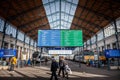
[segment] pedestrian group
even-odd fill
[[[52,78],[55,77],[55,80],[58,80],[58,77],[59,77],[61,76],[61,71],[62,73],[62,77],[65,78],[69,79],[68,78],[68,75],[71,74],[72,74],[72,72],[68,65],[69,64],[65,61],[63,56],[59,57],[59,63],[58,63],[53,56],[51,66],[51,72],[52,72],[50,80],[54,79]],[[59,76],[57,77],[57,72],[56,74],[58,67],[59,69],[58,75]]]

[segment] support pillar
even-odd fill
[[[119,44],[118,33],[116,21],[115,19],[113,22],[115,30],[116,43],[117,49],[120,49]]]
[[[105,51],[106,47],[105,35],[104,29],[102,29],[103,33],[103,41],[104,45],[104,49]]]
[[[87,40],[86,42],[86,51],[87,49]]]
[[[30,47],[31,39],[29,39],[29,60],[30,58]]]
[[[92,52],[92,42],[90,37],[90,49]]]
[[[23,43],[24,41],[23,47],[23,51],[25,51],[25,42],[26,36],[25,35],[27,34],[24,34],[24,39]]]
[[[19,31],[18,28],[17,28],[15,40],[15,50],[17,48],[17,44],[18,32]]]
[[[98,45],[97,41],[98,43],[97,38],[98,38],[97,35],[98,34],[95,35],[96,39],[96,43],[95,41],[96,46],[96,50],[98,58],[98,67],[100,67],[99,62],[100,62],[99,59],[99,54]]]

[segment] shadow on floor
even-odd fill
[[[92,78],[88,77],[77,77],[79,78],[75,77],[77,78],[73,78],[65,79],[67,78],[61,79],[60,78],[57,80],[119,80],[120,78],[106,77],[107,78],[103,77],[98,78],[96,77],[90,77]],[[36,78],[26,77],[0,77],[0,80],[50,80],[50,78],[45,78],[38,76],[34,77]],[[53,78],[53,80],[54,80],[54,79]]]

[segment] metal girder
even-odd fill
[[[63,25],[59,25],[61,24],[57,25],[51,28],[53,29],[59,26],[64,26],[65,28],[69,28]]]
[[[91,37],[89,35],[83,34],[86,35],[82,37],[86,39],[84,40],[88,40],[85,38]],[[30,36],[33,37],[31,38],[37,39],[37,38],[36,34]]]
[[[37,35],[38,34],[38,32],[34,32],[34,34],[30,34],[28,35],[34,37],[31,35],[35,35],[33,36]],[[37,33],[37,34],[36,34],[36,33]]]
[[[83,27],[81,28],[87,31],[89,31],[89,33],[94,34],[96,33],[92,31]],[[78,27],[79,29],[80,27],[78,25],[74,24],[73,25]],[[88,37],[92,37],[90,35],[84,34],[85,35]],[[71,22],[65,21],[63,22],[67,22],[69,23]],[[34,33],[33,36],[35,36]],[[30,30],[33,31],[35,30]],[[43,26],[45,26],[44,24]],[[38,26],[37,28],[39,28]],[[58,26],[58,25],[57,24],[57,26]]]
[[[61,13],[68,14],[66,15],[73,16],[78,19],[88,23],[89,24],[94,26],[103,27],[96,24],[86,20],[81,18],[79,18],[73,15],[66,13],[62,11]],[[46,17],[47,16],[43,16],[42,18],[39,18],[35,20],[29,22],[21,25],[17,27],[23,28],[22,27],[24,28],[28,26],[25,25],[28,25],[38,21]],[[49,15],[46,15],[49,16],[59,13],[59,11],[56,12]]]
[[[23,20],[19,20],[22,21],[24,20],[24,21],[26,20],[21,18],[25,16],[23,15],[19,18]],[[21,3],[17,3],[18,6],[20,6],[18,7],[22,9],[21,5],[19,4]],[[17,10],[16,12],[18,13]],[[27,14],[27,16],[28,16],[28,15]]]
[[[14,20],[18,17],[22,15],[26,14],[34,10],[36,10],[43,6],[43,4],[38,6],[37,6],[27,10],[17,14],[9,17],[7,18],[9,21]]]
[[[59,21],[60,27],[59,27],[61,30],[61,0],[60,0],[59,4],[59,8],[60,12],[59,15],[60,23]]]
[[[97,26],[101,28],[103,27],[99,25],[91,22],[87,20],[80,18],[77,19],[81,20],[82,20],[82,21],[94,26]],[[75,16],[75,18],[76,18],[76,17]]]
[[[36,40],[37,40],[37,36],[36,36],[34,37],[32,38]]]
[[[37,27],[27,32],[24,32],[28,34],[39,28],[46,26],[46,25],[50,23],[47,23],[47,24]],[[55,28],[61,25],[57,25],[57,26],[52,27]],[[63,25],[61,26],[63,26],[67,28],[69,28]]]
[[[59,24],[53,27],[50,27],[53,29],[61,25]]]
[[[77,25],[73,23],[72,22],[73,25],[79,28],[81,27],[83,29],[88,31],[93,34],[94,34],[96,33],[82,26]],[[49,24],[50,23],[47,23],[41,26],[37,27],[36,27],[33,29],[27,32],[24,33],[28,33],[28,34],[32,32],[30,31],[33,31],[37,29],[38,28],[43,27]],[[66,21],[62,19],[61,21],[63,21],[71,24],[71,22]],[[60,21],[59,20],[59,19],[55,21],[52,22]]]
[[[64,13],[70,16],[74,16],[74,18],[76,18],[80,20],[82,20],[82,21],[94,26],[97,26],[101,28],[104,27],[97,24],[91,22],[87,20],[81,18],[74,15],[73,15],[63,12]]]
[[[36,37],[37,37],[38,34],[33,34],[29,36],[33,38]]]
[[[96,2],[96,0],[94,0],[94,2],[90,5],[93,5],[89,8],[92,9]],[[91,12],[89,11],[88,11],[84,18],[85,20],[87,18],[89,13]],[[83,20],[81,24],[82,26],[83,22]],[[86,3],[86,5],[87,5],[87,4]],[[81,14],[82,16],[82,13]]]
[[[99,29],[103,29],[103,27],[101,26],[95,25],[95,28],[99,27],[97,28]],[[103,1],[97,9],[97,11],[100,7],[101,9],[101,7],[104,3]],[[95,15],[93,14],[91,17],[91,19],[94,18]],[[101,24],[103,20],[98,22],[101,22],[98,24]],[[87,14],[88,16],[89,11]],[[98,20],[98,15],[97,18]],[[86,25],[87,27],[87,24]]]
[[[83,25],[80,26],[76,24],[72,23],[72,25],[76,26],[80,28],[80,27],[85,30],[91,32],[93,34],[94,34],[96,33],[92,31],[82,26]],[[66,21],[62,19],[61,21],[63,21],[71,24],[71,22],[67,21]]]
[[[32,31],[33,30],[35,30],[37,28],[42,27],[40,26],[36,27],[34,27],[36,28],[31,30],[26,33],[28,33]],[[56,21],[54,21],[50,22],[50,24],[58,21],[57,19]],[[42,26],[45,26],[49,24],[49,22],[43,25]],[[26,28],[25,26],[24,28]],[[42,19],[43,19],[43,18],[42,17]]]
[[[74,18],[76,18],[85,22],[91,25],[96,26],[100,28],[102,28],[104,27],[97,24],[93,23],[89,21],[78,17],[74,15],[73,15],[70,14],[62,11],[60,12],[63,13],[73,17],[74,16]],[[49,16],[59,13],[59,11],[56,12],[49,15]]]
[[[83,34],[83,37],[88,38],[86,37],[91,37],[91,36],[87,34]],[[32,34],[32,35],[29,36],[31,37],[37,37],[36,34]]]
[[[54,15],[58,13],[60,13],[60,12],[61,11],[55,11],[57,12],[52,13],[46,16],[49,16],[47,17]],[[62,13],[66,14],[70,16],[74,17],[74,15],[72,15],[63,11],[62,10],[61,13]],[[75,15],[75,17],[76,17],[76,16]]]
[[[85,38],[85,39],[89,37],[91,37],[91,36],[87,34],[83,34],[83,38]],[[32,34],[34,35],[30,35],[30,37],[37,39],[37,38],[36,34]]]
[[[13,7],[14,11],[18,12],[17,11],[13,6],[14,5],[10,5]],[[11,4],[10,0],[9,3]],[[18,18],[17,20],[19,21]],[[19,27],[18,29],[20,29]],[[25,32],[24,34],[26,34]]]
[[[90,32],[91,33],[95,34],[95,32],[93,32],[93,31],[86,28],[81,25],[78,25],[74,23],[71,24],[79,28],[81,27],[83,29]],[[61,20],[68,23],[72,23],[64,20],[63,20]]]
[[[45,4],[42,4],[45,6],[51,4],[55,2],[60,1],[60,0],[55,0],[50,2],[49,2]],[[66,0],[62,0],[61,1],[72,4],[73,5],[77,6],[77,4],[70,2]]]
[[[23,24],[17,27],[23,28],[26,28],[27,26],[25,25],[29,25],[34,23],[47,17],[47,16],[42,16],[44,17],[38,18],[36,19],[27,23]],[[56,14],[55,12],[53,15]],[[48,15],[49,16],[52,16],[50,15],[52,14]]]
[[[43,27],[49,24],[59,21],[60,20],[57,20],[53,21],[49,23],[49,22],[43,25],[36,27],[33,29],[29,31],[25,32],[26,33],[30,33],[32,31],[36,30],[38,28]]]
[[[92,37],[90,35],[86,34],[83,33],[83,37],[85,34],[85,37]]]
[[[83,7],[81,14],[80,13],[79,18],[81,17],[85,9]],[[90,34],[92,32],[91,36],[92,35],[96,33],[90,30],[88,30]],[[87,6],[88,0],[86,0],[85,5],[83,6]],[[84,30],[84,26],[83,28],[81,24],[80,27],[82,27]],[[78,25],[77,27],[79,27]],[[92,7],[92,6],[91,5],[91,7]],[[79,21],[78,20],[78,22],[79,22]],[[86,31],[87,31],[87,30],[86,29]]]
[[[43,27],[49,24],[49,22],[43,25],[39,25],[41,26],[35,27],[36,28],[29,30],[31,31],[24,32],[28,34],[30,33],[38,28]],[[57,20],[55,21],[50,22],[50,24],[56,22],[57,22]]]
[[[30,31],[24,32],[28,34],[37,29],[45,26],[49,24],[50,23],[45,23],[47,24],[41,25],[40,26],[33,28],[35,29],[28,30]]]
[[[87,26],[89,24],[90,25],[94,25],[94,27],[98,29],[102,29],[103,27],[96,24],[91,24],[90,21],[86,23],[89,23],[84,26]],[[90,12],[89,10],[86,15],[82,21],[81,25],[82,25],[84,21],[83,20],[87,18],[87,17]],[[90,8],[92,9],[96,2],[96,0],[94,0],[94,1],[91,7]],[[94,16],[90,17],[93,18],[93,17]],[[85,22],[86,22],[86,21],[85,20]]]
[[[96,15],[102,17],[106,20],[111,21],[113,20],[113,18],[109,16],[98,12],[86,7],[87,6],[82,6],[78,4],[78,8],[79,7],[83,9],[83,7],[86,11],[87,10]]]
[[[61,11],[61,13],[63,13],[73,17],[74,16],[74,18],[78,18],[76,19],[81,20],[91,25],[101,27],[99,28],[103,28],[104,27],[97,24],[93,23],[89,21],[78,17],[74,15],[71,15],[71,14]],[[47,15],[48,17],[52,15],[54,15],[58,13],[60,13],[60,11],[58,11],[49,15]]]
[[[71,24],[71,22],[63,20],[62,18],[61,21],[63,21]],[[52,21],[54,22],[61,20],[59,19],[55,21]],[[72,22],[73,25],[77,26],[79,25],[77,25],[73,23]],[[95,32],[92,31],[92,33],[96,34],[95,33]],[[83,28],[85,27],[80,26]],[[89,31],[88,28],[87,31]],[[51,22],[51,23],[52,23],[53,22]],[[91,31],[90,30],[90,32],[91,32]]]
[[[44,17],[41,17],[31,21],[21,25],[17,26],[18,27],[22,29],[22,28],[26,28],[27,26],[25,25],[29,25],[34,23],[45,18],[47,16],[42,16]]]

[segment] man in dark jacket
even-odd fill
[[[51,70],[52,74],[50,80],[54,79],[52,78],[55,77],[55,80],[58,80],[56,73],[58,66],[58,64],[54,58],[52,61],[51,68]]]
[[[65,65],[65,61],[63,55],[61,58],[60,56],[59,65],[60,68],[59,71],[58,75],[59,77],[62,70],[62,76],[65,77],[64,71]]]

